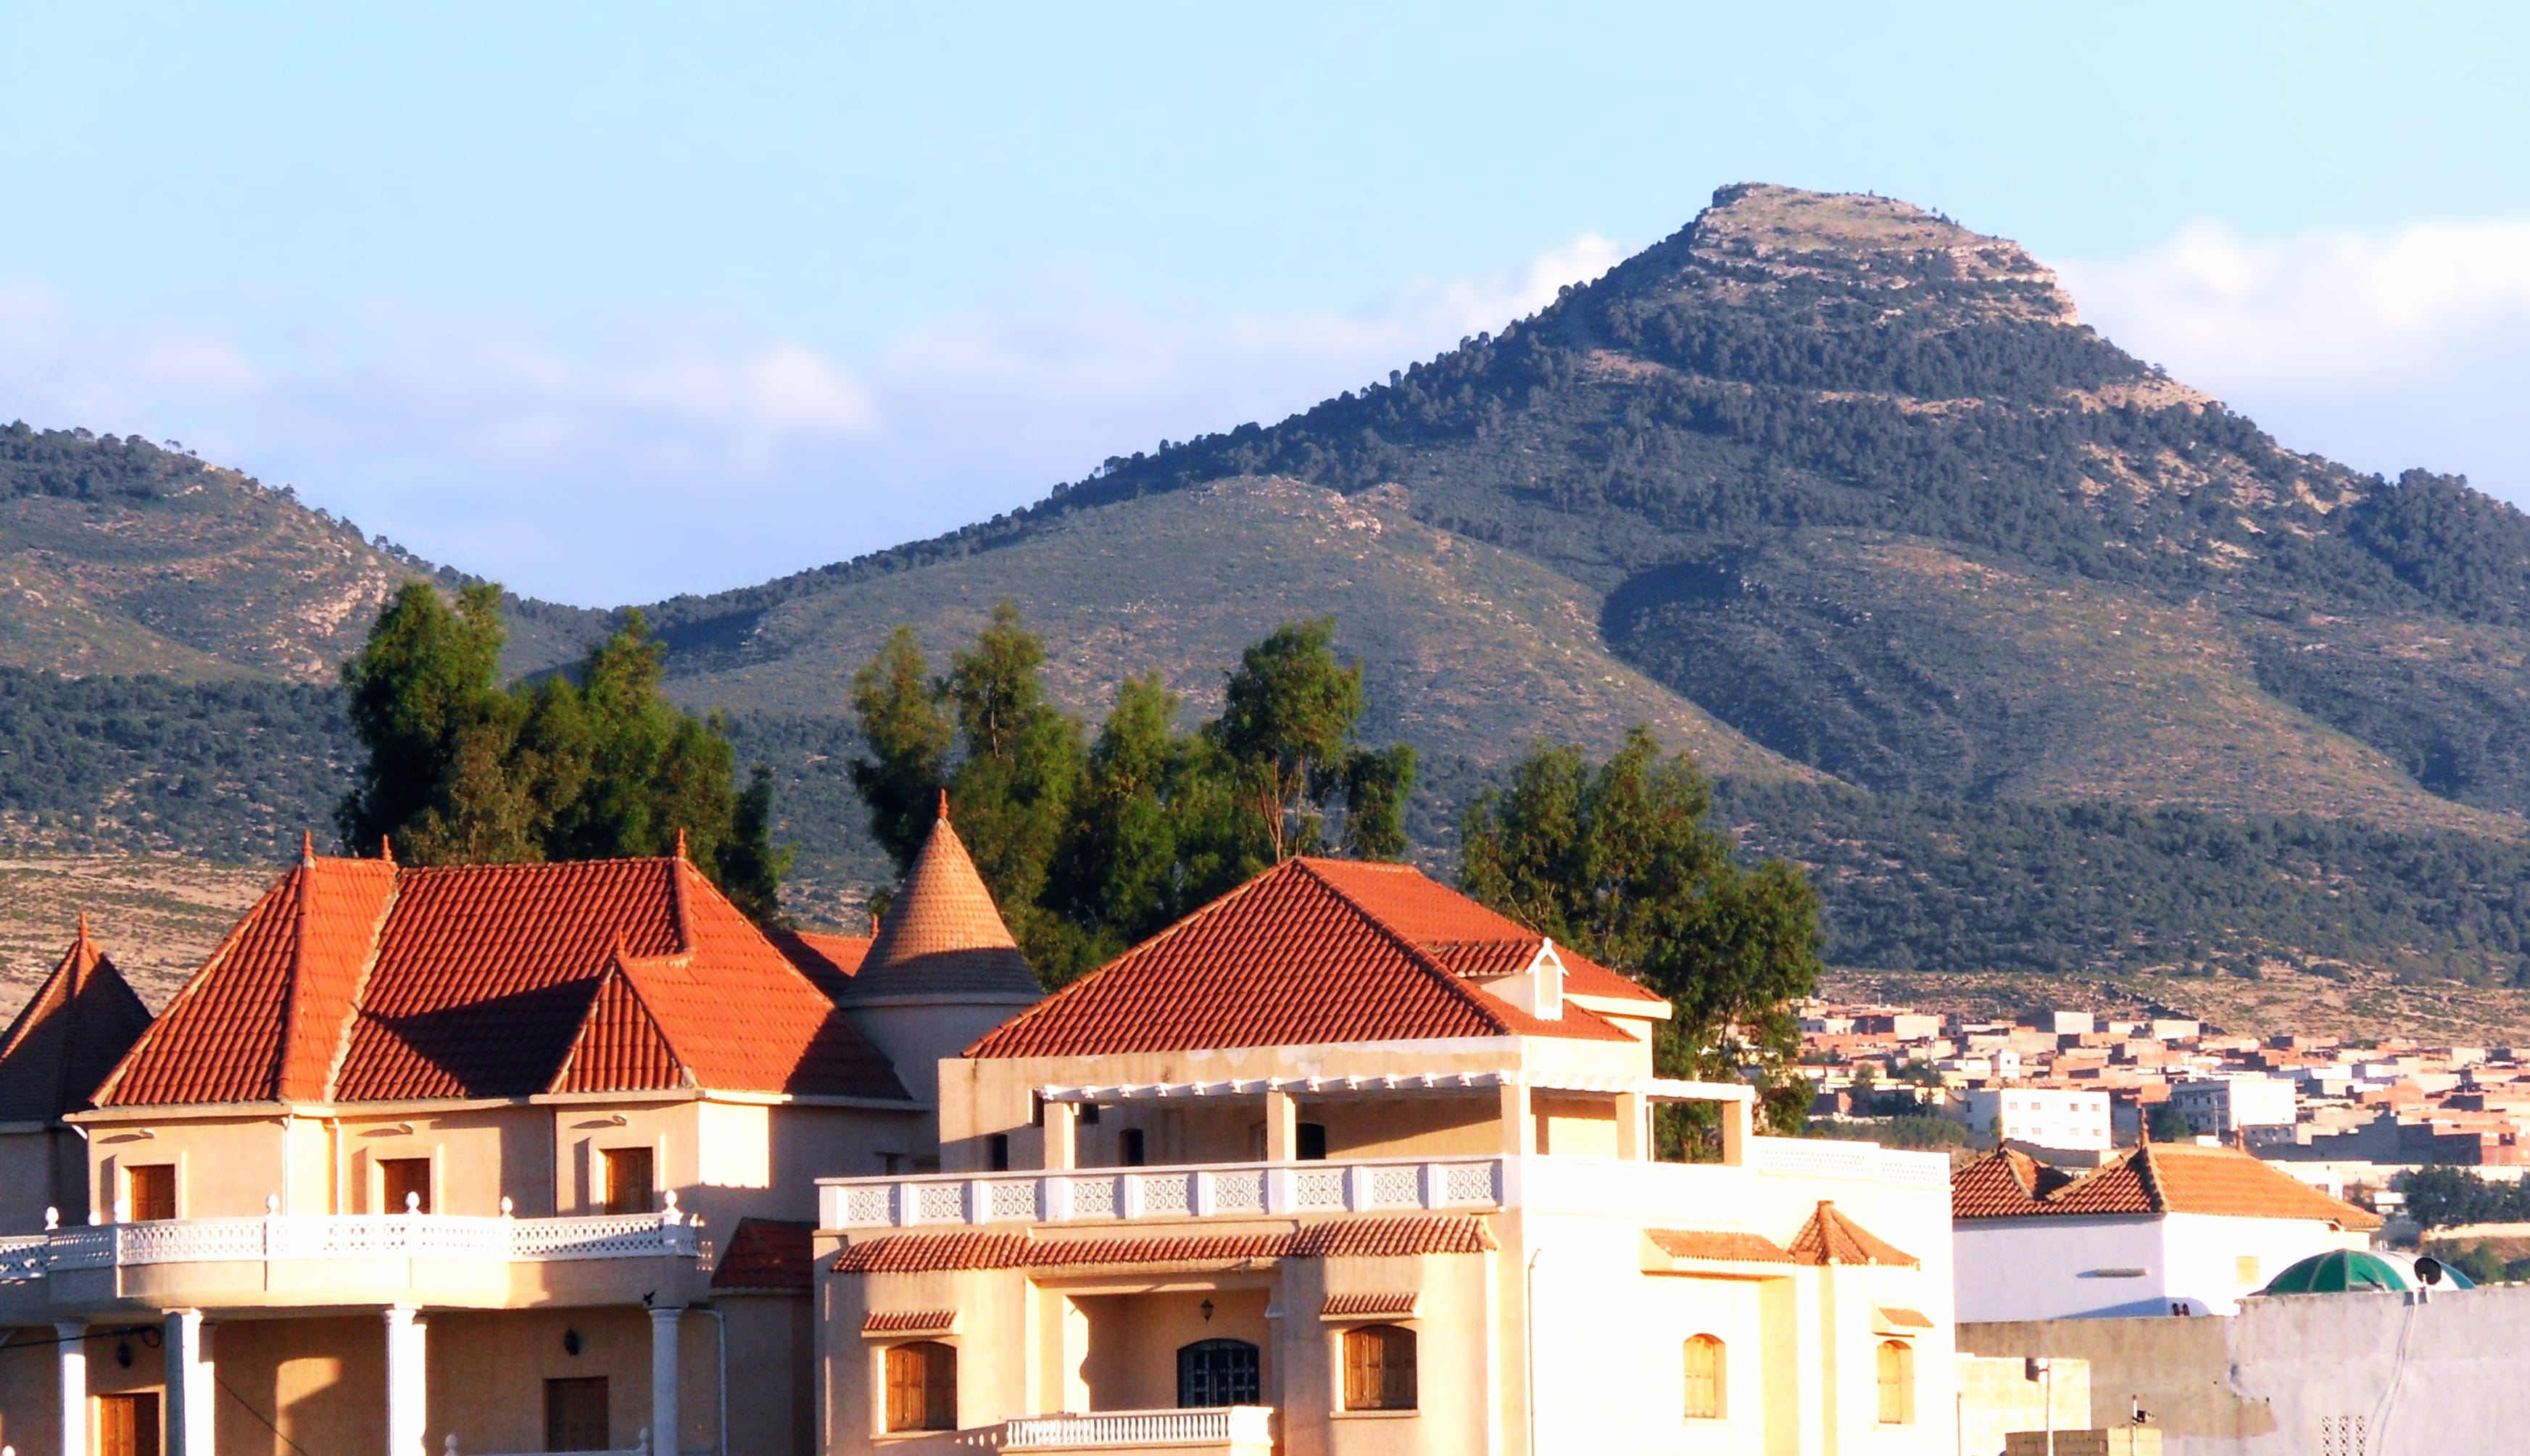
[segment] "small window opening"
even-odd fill
[[[1325,1124],[1305,1121],[1296,1125],[1296,1156],[1299,1160],[1325,1160],[1328,1157],[1328,1139]]]
[[[994,1133],[988,1137],[988,1170],[998,1172],[1011,1170],[1011,1147],[1009,1135],[1005,1133]]]
[[[1146,1163],[1145,1136],[1141,1128],[1127,1128],[1119,1133],[1119,1152],[1121,1164],[1127,1166],[1140,1166]]]

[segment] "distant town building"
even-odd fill
[[[2291,1127],[2296,1119],[2296,1086],[2291,1080],[2266,1076],[2233,1076],[2176,1081],[2171,1088],[2171,1102],[2197,1134],[2227,1138],[2243,1129],[2255,1127]]]
[[[1998,1136],[2002,1141],[2024,1143],[2047,1149],[2105,1150],[2112,1148],[2111,1098],[2107,1093],[2050,1088],[2007,1086],[1969,1091],[1962,1100],[1969,1128]]]
[[[2231,1148],[2147,1143],[2104,1166],[2079,1174],[2042,1164],[2015,1150],[2003,1149],[1955,1172],[1952,1183],[1957,1318],[1963,1322],[2144,1316],[2228,1314],[2282,1268],[2308,1255],[2338,1248],[2363,1249],[2383,1220]]]

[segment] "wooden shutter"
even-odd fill
[[[1888,1425],[1907,1425],[1913,1421],[1913,1350],[1904,1341],[1889,1340],[1881,1343],[1878,1350],[1878,1422]]]
[[[429,1213],[433,1212],[430,1158],[380,1159],[383,1212],[393,1213],[406,1213],[408,1195],[414,1196],[418,1213]]]
[[[885,1426],[889,1431],[956,1429],[956,1350],[939,1342],[924,1341],[890,1348],[884,1356],[886,1395]]]
[[[177,1218],[176,1167],[172,1164],[146,1164],[128,1167],[130,1215],[135,1220],[167,1220]]]
[[[1708,1334],[1699,1334],[1686,1341],[1683,1348],[1684,1394],[1682,1415],[1688,1419],[1720,1420],[1726,1416],[1727,1378],[1726,1351],[1723,1340]]]
[[[605,1210],[608,1213],[632,1213],[653,1212],[655,1187],[652,1150],[647,1148],[605,1149],[603,1157],[606,1181]]]
[[[1348,1331],[1344,1337],[1346,1408],[1356,1410],[1411,1410],[1418,1404],[1415,1338],[1412,1331],[1396,1325],[1369,1325]]]

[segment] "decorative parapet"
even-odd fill
[[[1859,1180],[1907,1189],[1948,1192],[1948,1161],[1939,1155],[1893,1152],[1869,1144],[1753,1138],[1746,1165],[1512,1156],[1349,1161],[1268,1162],[820,1180],[820,1224],[835,1230],[1291,1215],[1345,1213],[1483,1212],[1521,1207],[1581,1213],[1674,1213],[1682,1200],[1731,1200],[1753,1177]]]
[[[1108,1448],[1127,1450],[1178,1445],[1270,1446],[1273,1407],[1234,1406],[1206,1409],[1168,1409],[1051,1415],[1018,1419],[1007,1423],[1003,1451],[1073,1450]]]
[[[22,1282],[55,1272],[146,1266],[393,1258],[505,1263],[700,1256],[699,1226],[674,1213],[537,1218],[424,1214],[306,1215],[154,1220],[59,1229],[42,1235],[0,1239],[0,1282]]]

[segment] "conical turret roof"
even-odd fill
[[[945,794],[941,814],[884,918],[844,1000],[849,1003],[881,998],[1005,996],[1034,1000],[1041,991],[949,818]]]

